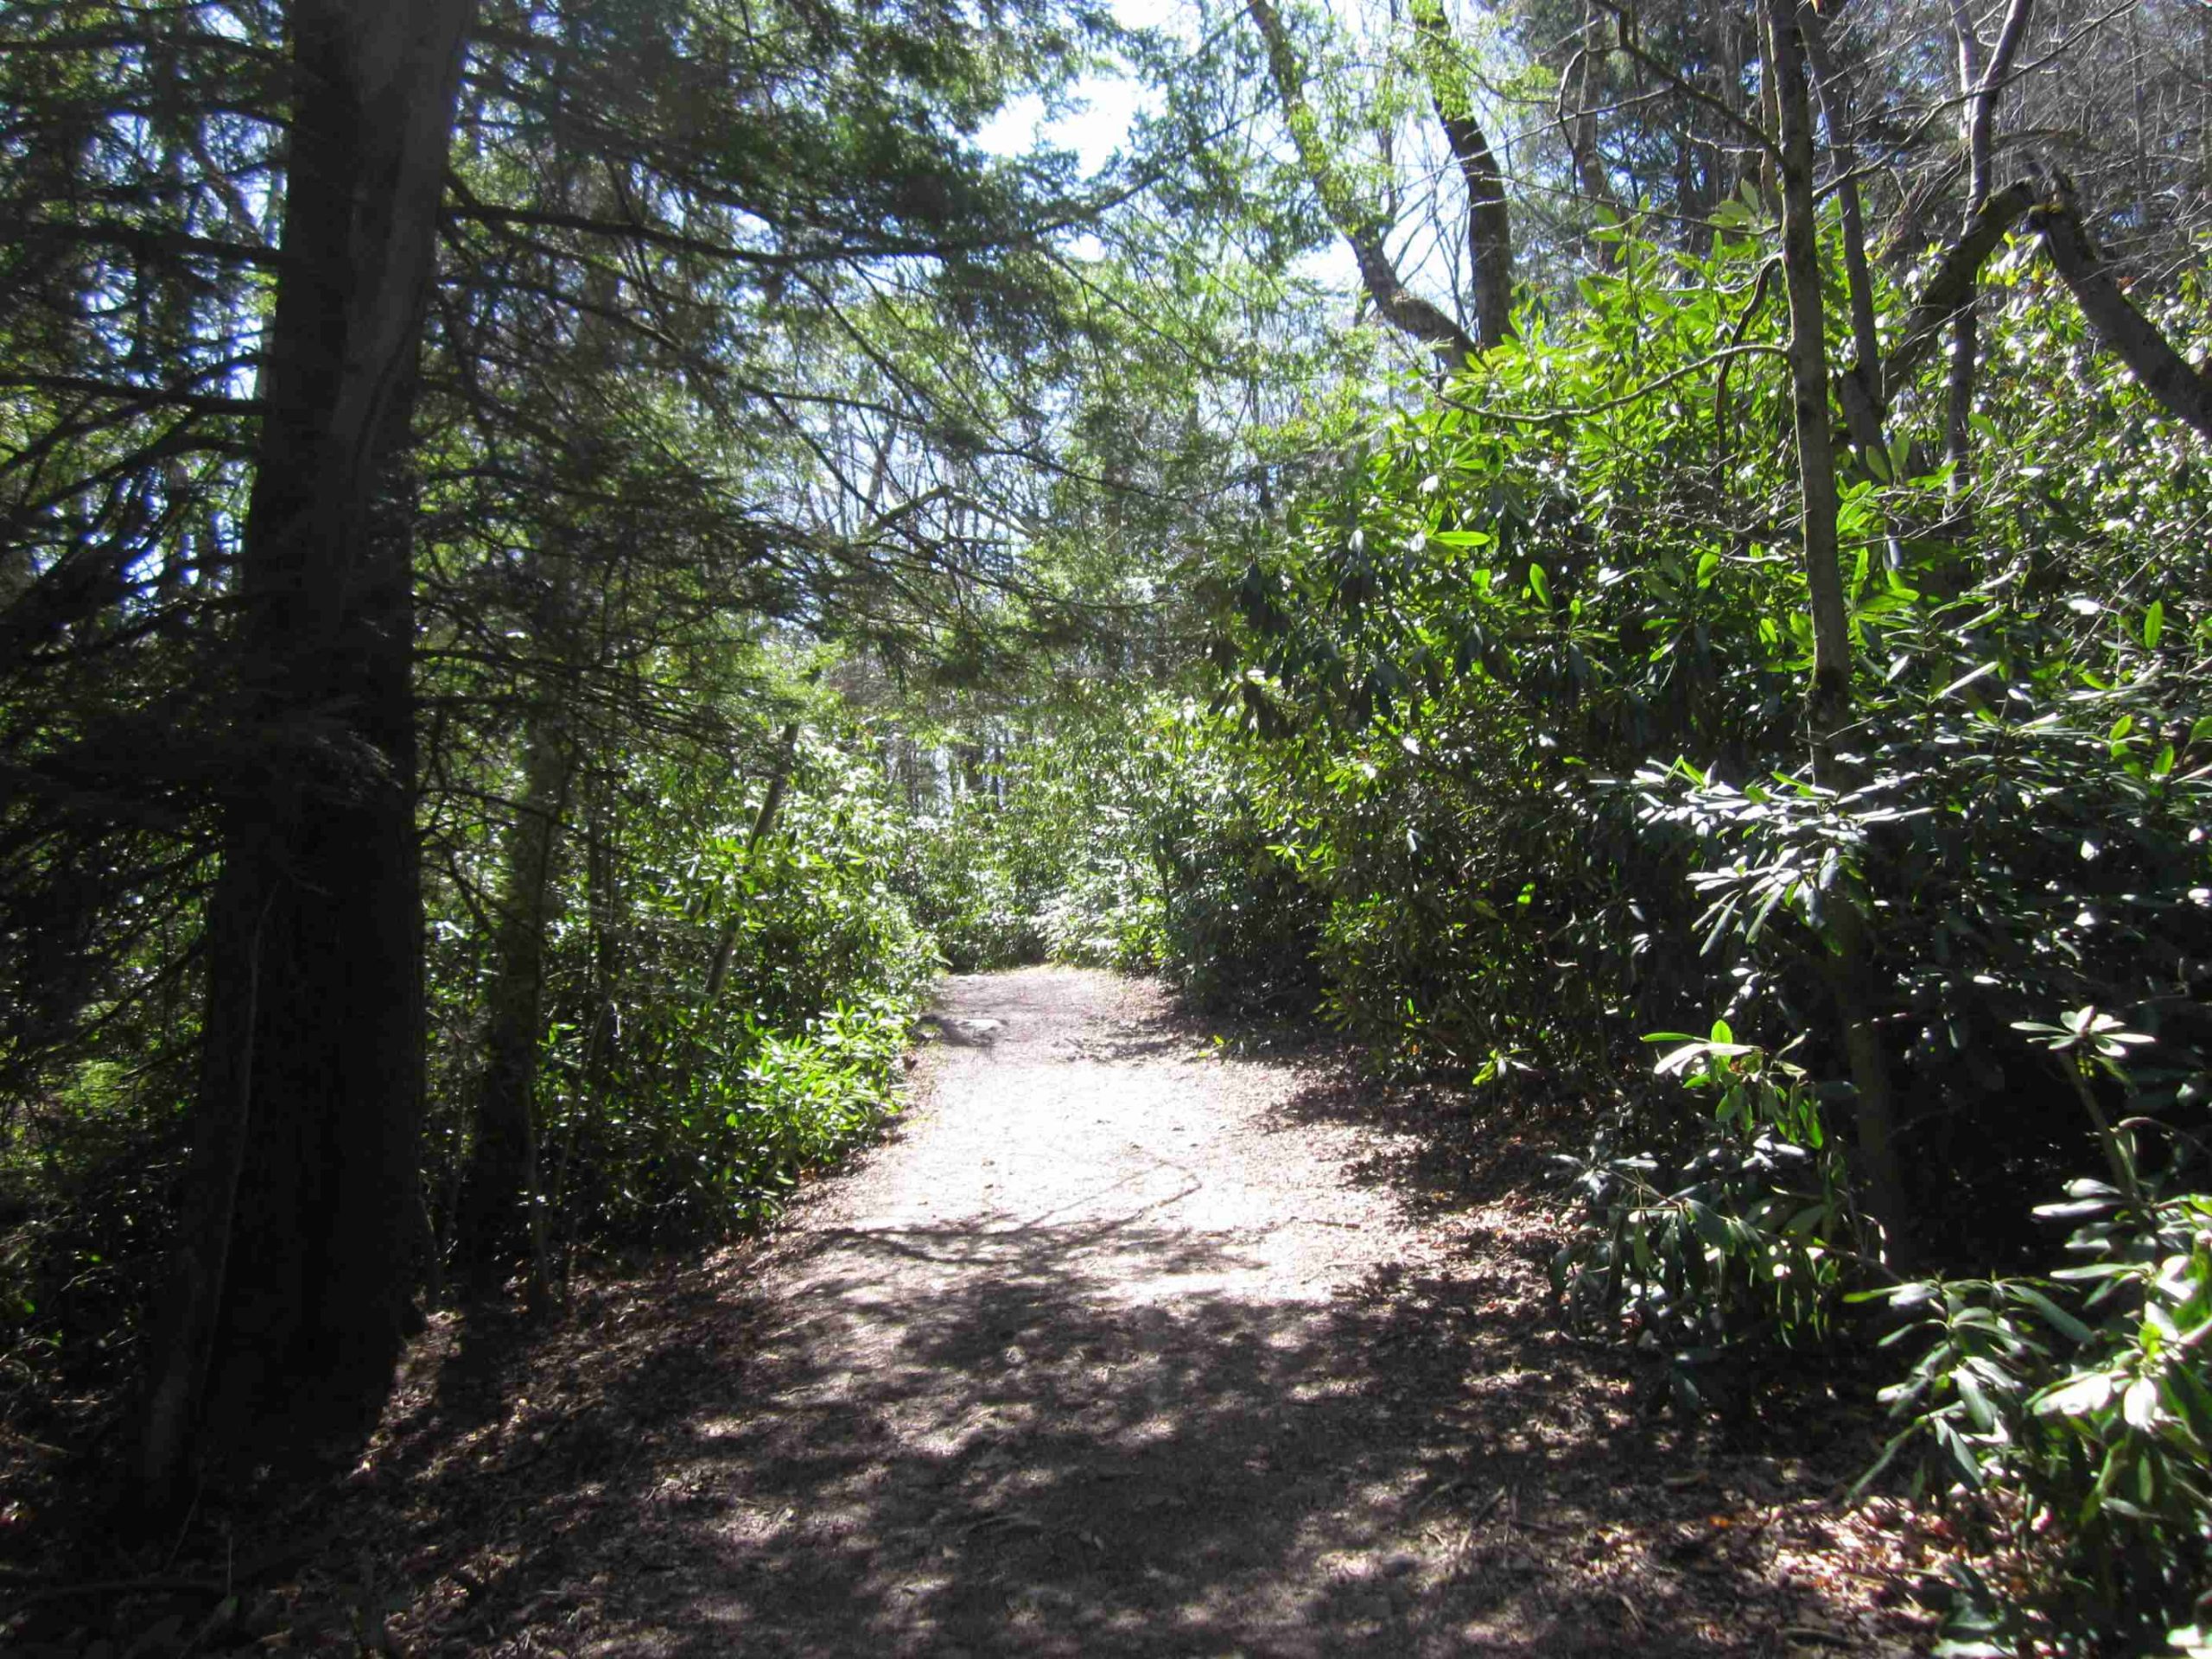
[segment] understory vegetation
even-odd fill
[[[1839,1357],[1895,1419],[1864,1484],[1952,1510],[1967,1541],[1940,1601],[1950,1653],[2212,1652],[2212,11],[2187,1],[1592,5],[1215,6],[1146,29],[1081,0],[987,5],[307,0],[166,6],[47,0],[0,24],[0,1420],[46,1469],[162,1517],[365,1433],[428,1317],[518,1306],[550,1318],[591,1262],[748,1235],[887,1119],[936,976],[1046,960],[1160,974],[1199,1010],[1330,1026],[1388,1072],[1455,1084],[1484,1129],[1539,1128],[1558,1151],[1560,1317],[1641,1351],[1681,1413],[1745,1412],[1803,1355]],[[1096,155],[1054,143],[1049,123],[1122,81],[1138,111]]]
[[[1683,1408],[1737,1401],[1761,1350],[1882,1345],[1902,1430],[1880,1460],[1933,1498],[1954,1492],[2012,1538],[2013,1583],[1961,1569],[1954,1641],[2154,1651],[2205,1612],[2212,1409],[2200,1350],[2212,1327],[2204,1108],[2212,1093],[2212,480],[2196,448],[2090,348],[2052,287],[2015,260],[1986,326],[2011,379],[1976,421],[1988,449],[1967,512],[1943,468],[1916,474],[1909,437],[1842,493],[1854,709],[1825,776],[1815,767],[1801,691],[1813,649],[1789,546],[1794,480],[1779,377],[1714,364],[1715,345],[1774,338],[1758,242],[1727,237],[1697,260],[1627,238],[1567,329],[1532,315],[1479,378],[1368,433],[1278,539],[1217,558],[1211,696],[1162,693],[1069,711],[967,831],[968,961],[1061,960],[1160,969],[1206,1008],[1318,1014],[1363,1041],[1381,1066],[1470,1081],[1469,1110],[1503,1121],[1578,1102],[1588,1149],[1561,1158],[1574,1218],[1557,1271],[1566,1313],[1662,1357]],[[1878,1211],[1861,1103],[1878,1086],[1896,1100],[1894,1191]],[[2201,293],[2186,289],[2166,321],[2190,338],[2212,333]]]

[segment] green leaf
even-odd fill
[[[2163,634],[2164,614],[2162,601],[2153,600],[2145,610],[2141,626],[2141,637],[2145,648],[2156,649]]]
[[[1684,1207],[1699,1237],[1707,1243],[1718,1249],[1726,1249],[1729,1237],[1727,1229],[1721,1217],[1708,1205],[1696,1199],[1686,1199]]]
[[[1936,696],[1938,701],[1947,698],[1998,671],[1999,665],[1993,662],[1983,664],[1942,688]]]
[[[1972,1449],[1948,1421],[1936,1417],[1932,1425],[1937,1441],[1949,1455],[1962,1480],[1971,1491],[1979,1491],[1984,1488],[1984,1478],[1980,1464]]]
[[[1978,1431],[1986,1433],[1996,1426],[1997,1414],[1980,1381],[1969,1370],[1961,1370],[1954,1374],[1954,1379],[1972,1421]]]
[[[2075,1343],[2089,1342],[2093,1333],[2088,1326],[2034,1287],[2016,1281],[2006,1286],[2012,1294],[2034,1309],[2050,1327]]]
[[[2088,1416],[2105,1408],[2111,1402],[2114,1381],[2107,1373],[2094,1372],[2075,1377],[2043,1392],[2034,1401],[2033,1408],[2039,1415]]]
[[[2144,1376],[2132,1382],[2122,1396],[2122,1417],[2129,1427],[2146,1434],[2154,1432],[2163,1416],[2155,1379]]]

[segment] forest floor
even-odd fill
[[[1281,1052],[1219,1041],[1146,982],[1046,968],[949,981],[904,1118],[848,1172],[809,1186],[774,1236],[677,1268],[582,1285],[567,1319],[520,1338],[441,1319],[417,1351],[376,1445],[345,1481],[239,1528],[228,1550],[249,1574],[211,1621],[188,1605],[146,1654],[238,1648],[432,1654],[1243,1656],[1898,1653],[1927,1639],[1905,1591],[1936,1545],[1890,1506],[1842,1511],[1834,1499],[1867,1454],[1865,1415],[1808,1397],[1726,1431],[1683,1428],[1649,1408],[1650,1376],[1617,1348],[1572,1338],[1550,1314],[1543,1264],[1555,1246],[1537,1148],[1478,1134],[1462,1095],[1375,1085],[1333,1045]]]

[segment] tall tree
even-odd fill
[[[296,0],[285,16],[291,78],[279,272],[260,368],[261,429],[238,562],[240,623],[234,720],[251,753],[219,801],[221,872],[209,902],[204,1050],[176,1275],[146,1411],[141,1473],[153,1489],[174,1491],[189,1471],[196,1441],[218,1456],[265,1444],[254,1426],[276,1419],[311,1433],[356,1427],[381,1402],[409,1323],[423,1058],[410,508],[393,467],[408,430],[469,0]]]

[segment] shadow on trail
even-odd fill
[[[1650,1496],[1600,1491],[1617,1424],[1576,1419],[1537,1344],[1513,1341],[1471,1377],[1468,1286],[1440,1282],[1324,1304],[1268,1304],[1196,1293],[1145,1306],[1115,1300],[1116,1258],[1141,1253],[1150,1276],[1199,1280],[1236,1265],[1235,1246],[1147,1228],[1087,1225],[983,1232],[937,1229],[825,1236],[836,1269],[754,1337],[745,1314],[709,1306],[627,1369],[614,1398],[511,1451],[503,1571],[475,1588],[471,1648],[555,1612],[622,1627],[621,1651],[810,1654],[1274,1655],[1777,1651],[1750,1629],[1719,1642],[1701,1611],[1651,1589],[1671,1577],[1757,1573],[1758,1560],[1662,1558],[1688,1546],[1650,1517]],[[1628,1521],[1648,1535],[1635,1599],[1606,1591],[1602,1529]],[[489,1469],[469,1459],[423,1479],[481,1493]],[[911,1295],[918,1261],[940,1276],[925,1300]],[[856,1320],[872,1332],[863,1365],[846,1344]]]
[[[1860,1651],[1814,1588],[1786,1584],[1757,1499],[1806,1503],[1824,1476],[1767,1458],[1711,1458],[1708,1443],[1635,1416],[1630,1368],[1616,1351],[1569,1340],[1551,1323],[1528,1240],[1477,1230],[1479,1250],[1437,1268],[1383,1264],[1344,1294],[1255,1294],[1262,1234],[1172,1225],[1180,1165],[1160,1159],[1028,1221],[963,1214],[953,1222],[803,1227],[767,1254],[601,1290],[567,1330],[514,1363],[497,1419],[479,1376],[394,1425],[376,1487],[406,1534],[440,1539],[403,1567],[415,1605],[400,1630],[409,1651],[826,1656],[1370,1656],[1786,1653],[1809,1631],[1821,1647]],[[1261,1121],[1277,1135],[1324,1122],[1422,1128],[1351,1079],[1309,1076]],[[1389,1135],[1356,1173],[1424,1206],[1466,1161],[1464,1149]],[[1192,1039],[1187,1020],[1122,1024],[1083,1043],[1085,1057],[1134,1065]]]

